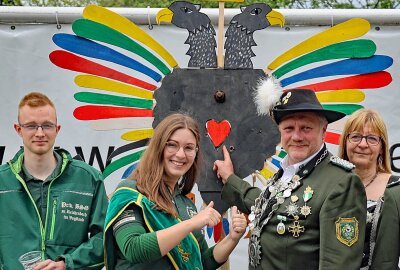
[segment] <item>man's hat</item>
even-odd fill
[[[271,114],[277,124],[279,124],[284,117],[291,114],[299,112],[314,112],[319,114],[325,117],[329,123],[336,121],[344,117],[345,115],[344,113],[336,111],[324,109],[318,100],[313,90],[307,89],[293,89],[286,92],[281,95],[278,102],[276,104],[271,110]]]

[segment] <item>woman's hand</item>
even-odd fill
[[[221,219],[221,216],[218,211],[213,208],[214,204],[212,200],[206,207],[197,214],[190,219],[190,221],[193,227],[193,230],[198,230],[203,228],[204,226],[213,227],[219,223]]]
[[[239,212],[236,206],[231,207],[231,213],[232,213],[230,229],[230,236],[232,240],[239,241],[241,237],[242,237],[246,230],[247,225],[247,221],[245,216],[244,214]]]

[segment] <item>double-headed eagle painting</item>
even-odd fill
[[[392,80],[390,73],[386,71],[394,61],[388,56],[375,54],[377,49],[374,41],[362,37],[370,30],[369,21],[355,18],[329,28],[307,39],[276,57],[274,61],[266,66],[265,70],[253,68],[252,58],[256,56],[251,48],[257,45],[253,37],[254,31],[268,31],[268,27],[285,25],[285,16],[262,3],[242,6],[230,22],[225,34],[223,68],[218,64],[216,32],[208,16],[202,12],[199,5],[183,1],[171,3],[169,8],[160,10],[157,16],[157,23],[170,23],[189,32],[186,42],[189,48],[186,54],[190,57],[187,68],[179,67],[171,52],[167,50],[145,31],[129,20],[107,9],[92,5],[84,9],[83,18],[75,21],[72,26],[73,34],[56,34],[53,38],[54,43],[62,49],[50,53],[50,60],[59,67],[79,73],[75,78],[77,89],[74,98],[83,104],[72,112],[77,120],[90,121],[91,128],[98,130],[121,130],[121,146],[109,157],[112,161],[103,172],[105,177],[122,168],[126,168],[124,175],[113,178],[124,178],[134,169],[153,134],[153,129],[164,117],[173,112],[185,112],[197,120],[201,128],[201,146],[204,162],[198,182],[198,188],[204,202],[214,201],[218,210],[222,213],[228,208],[220,199],[221,184],[212,168],[214,160],[222,158],[222,145],[228,146],[235,169],[235,173],[243,178],[257,171],[266,176],[271,174],[279,156],[276,152],[280,139],[277,127],[270,117],[259,113],[255,91],[261,83],[268,83],[284,91],[293,88],[308,88],[314,90],[325,108],[343,112],[348,115],[362,107],[361,103],[366,97],[364,92],[369,89],[377,89],[387,86]],[[330,126],[326,136],[327,143],[337,144],[342,127]],[[266,48],[269,44],[257,44]]]

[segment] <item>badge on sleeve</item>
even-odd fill
[[[351,218],[340,218],[335,222],[336,226],[336,236],[338,240],[339,241],[349,247],[351,246],[358,241],[359,235],[359,230],[357,218],[353,217]]]

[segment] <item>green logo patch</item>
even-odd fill
[[[336,236],[339,241],[349,247],[351,246],[358,241],[359,235],[359,230],[358,223],[357,219],[354,217],[352,218],[340,218],[335,222],[336,226]]]

